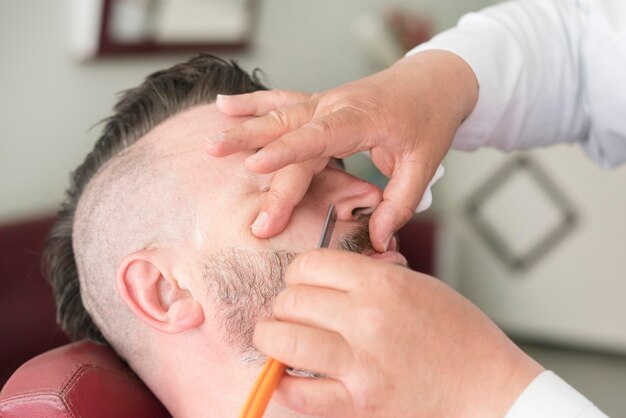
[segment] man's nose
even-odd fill
[[[382,200],[382,191],[376,186],[342,171],[337,170],[333,170],[327,173],[323,182],[322,189],[327,189],[324,198],[335,204],[337,213],[338,220],[345,221],[352,221],[362,215],[370,215]]]

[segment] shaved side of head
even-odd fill
[[[54,225],[48,236],[44,255],[48,277],[52,285],[57,307],[57,321],[72,340],[86,339],[103,344],[111,344],[124,358],[131,354],[130,342],[138,340],[136,323],[127,308],[121,309],[121,303],[115,294],[115,269],[121,258],[131,252],[173,239],[186,229],[178,215],[169,212],[172,207],[171,200],[180,198],[175,181],[163,159],[148,141],[142,141],[155,127],[187,109],[214,102],[218,94],[240,94],[265,89],[254,74],[250,75],[235,64],[207,54],[201,54],[188,61],[150,75],[140,86],[124,92],[114,109],[114,115],[106,119],[102,135],[91,152],[71,176],[71,183]]]
[[[167,161],[158,155],[143,140],[139,140],[103,166],[86,187],[76,209],[72,239],[83,303],[86,309],[104,336],[124,358],[137,357],[142,353],[133,348],[130,342],[145,339],[135,317],[116,294],[115,283],[116,267],[127,254],[153,247],[160,247],[182,235],[190,229],[172,211],[174,201],[180,199],[179,190],[172,186],[174,182],[165,165]]]

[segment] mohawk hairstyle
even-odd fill
[[[103,133],[84,161],[71,175],[69,188],[58,213],[58,217],[47,238],[44,253],[44,268],[53,289],[57,310],[57,322],[72,340],[86,339],[102,344],[109,344],[83,305],[78,272],[72,241],[75,214],[78,203],[86,187],[103,166],[133,144],[161,122],[186,109],[215,101],[217,94],[240,94],[266,89],[258,79],[258,69],[248,74],[235,63],[207,54],[200,54],[187,61],[149,75],[139,87],[124,91],[114,108],[114,114],[103,121],[104,125]]]

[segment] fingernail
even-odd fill
[[[390,233],[383,241],[384,252],[388,251],[389,246],[392,238],[393,237],[393,233]]]
[[[260,150],[253,155],[247,158],[246,161],[250,163],[254,163],[254,164],[259,162],[265,157],[265,153],[264,150]]]
[[[255,230],[259,230],[263,229],[267,221],[268,215],[266,212],[261,212],[257,217],[253,224],[252,224],[251,228]]]
[[[224,139],[224,134],[223,132],[216,135],[206,138],[205,137],[205,141],[209,142],[210,144],[215,145],[223,141]]]
[[[220,99],[226,97],[230,96],[229,95],[223,94],[217,94],[216,99]]]

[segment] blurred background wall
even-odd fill
[[[187,55],[129,58],[114,58],[82,63],[73,57],[70,49],[73,21],[70,1],[53,2],[41,0],[0,0],[0,221],[24,217],[53,210],[59,202],[67,183],[68,173],[82,160],[99,134],[99,128],[89,129],[110,113],[117,92],[136,85],[149,73],[183,60]],[[319,91],[372,73],[355,32],[357,17],[385,9],[390,3],[383,0],[259,0],[259,17],[251,48],[243,54],[221,54],[236,59],[247,69],[258,67],[266,71],[270,86],[309,91]],[[441,28],[453,25],[462,13],[494,2],[489,0],[470,0],[461,2],[454,0],[409,0],[396,3],[429,11]]]

